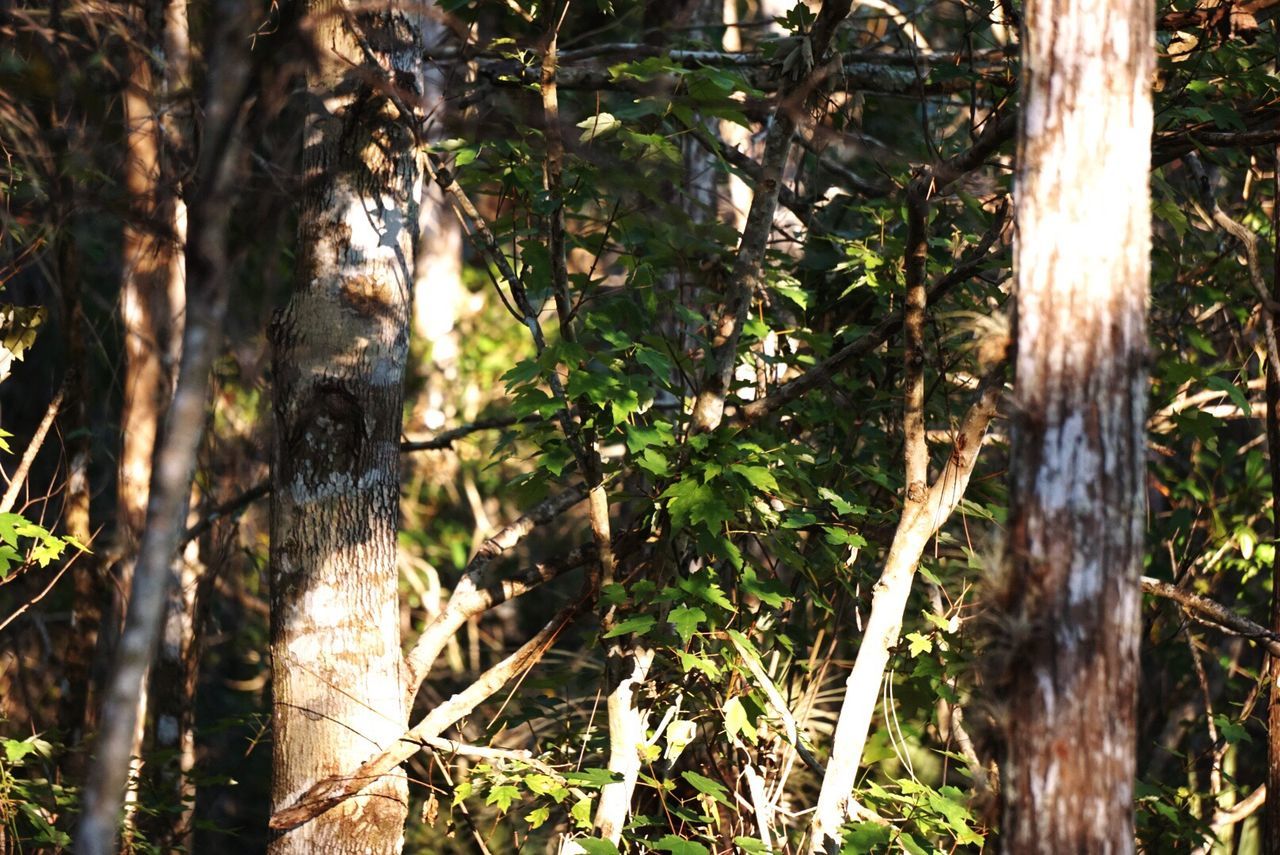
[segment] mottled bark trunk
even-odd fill
[[[420,189],[412,121],[386,93],[389,85],[403,92],[398,104],[417,102],[420,36],[413,20],[393,7],[318,2],[311,5],[319,62],[307,77],[314,107],[304,132],[304,194],[300,216],[297,283],[291,301],[273,323],[276,431],[272,475],[271,548],[273,696],[273,808],[287,807],[311,785],[331,775],[349,772],[407,730],[397,603],[396,537],[399,507],[399,435],[411,312],[412,266]],[[402,773],[381,776],[363,794],[273,839],[272,853],[399,853],[407,811],[407,787]]]
[[[1017,182],[1015,407],[1012,420],[1011,501],[1004,585],[1000,595],[1010,657],[1002,693],[1008,704],[1003,789],[1002,847],[1009,852],[1132,852],[1140,585],[1145,515],[1146,312],[1149,241],[1148,167],[1152,117],[1150,78],[1153,60],[1153,4],[1118,0],[1040,0],[1027,5],[1024,44],[1023,110]]]

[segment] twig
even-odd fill
[[[11,478],[4,494],[0,501],[0,513],[7,513],[12,510],[32,464],[57,416],[66,392],[67,385],[66,380],[50,402]]]
[[[422,632],[405,658],[405,691],[410,705],[442,650],[466,621],[500,604],[521,596],[594,558],[594,548],[577,548],[560,561],[539,562],[519,577],[494,581],[486,580],[485,561],[478,567],[470,568],[457,585],[447,604]]]
[[[1143,576],[1141,582],[1143,592],[1155,596],[1174,601],[1184,608],[1188,613],[1198,617],[1222,631],[1251,639],[1260,643],[1271,656],[1280,658],[1280,636],[1263,626],[1232,611],[1218,602],[1182,589],[1170,583]]]
[[[519,423],[530,423],[541,420],[536,417],[520,419],[513,417],[498,417],[489,419],[482,419],[438,434],[427,440],[403,441],[400,447],[402,453],[430,450],[443,450],[451,448],[456,441],[479,431],[504,428]],[[270,483],[264,480],[216,506],[185,531],[181,543],[185,544],[201,536],[220,520],[238,513],[254,502],[270,494],[271,490]]]

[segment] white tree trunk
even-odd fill
[[[1002,769],[1003,849],[1010,852],[1132,852],[1140,589],[1145,514],[1146,308],[1149,273],[1149,164],[1152,127],[1153,3],[1124,0],[1037,0],[1027,3],[1023,52],[1023,109],[1016,191],[1016,407],[1012,417],[1011,500],[1005,573],[1000,598],[1009,660],[993,690],[1008,702],[1006,756]]]
[[[304,193],[299,230],[299,267],[293,298],[273,323],[276,426],[271,523],[273,706],[273,810],[287,806],[318,780],[356,768],[371,754],[392,745],[407,728],[398,619],[396,544],[399,509],[399,436],[411,313],[411,291],[420,184],[412,121],[401,106],[418,101],[421,40],[416,22],[396,7],[317,1],[311,10],[320,60],[308,79],[314,107],[304,132]],[[390,770],[354,798],[271,840],[272,853],[399,853],[407,810],[407,789],[403,774]],[[402,99],[387,97],[386,85],[402,90]]]

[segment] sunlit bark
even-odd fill
[[[310,7],[319,60],[307,77],[314,107],[305,127],[297,278],[291,301],[273,322],[276,421],[272,473],[271,548],[273,700],[273,807],[284,808],[317,781],[358,767],[372,753],[392,745],[407,728],[398,619],[396,543],[399,509],[399,436],[411,313],[411,290],[420,187],[415,140],[404,105],[418,101],[420,35],[414,21],[398,8],[319,2]],[[272,839],[272,853],[399,853],[407,811],[407,788],[402,772],[380,776],[362,795]],[[397,87],[404,97],[389,95],[383,84]]]
[[[1006,758],[1002,768],[1004,850],[1012,852],[1132,852],[1139,591],[1145,517],[1146,307],[1150,240],[1148,181],[1152,121],[1153,5],[1115,0],[1042,0],[1027,4],[1024,41],[1023,107],[1017,185],[1015,408],[1012,415],[1011,500],[1005,573],[999,598],[1009,659],[997,691],[1007,700]]]

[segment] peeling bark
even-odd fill
[[[319,60],[307,77],[313,105],[304,133],[304,192],[299,229],[299,266],[293,297],[272,323],[276,427],[272,471],[271,548],[273,699],[273,809],[289,805],[315,782],[356,767],[371,754],[390,747],[408,727],[399,636],[396,547],[399,507],[399,440],[411,313],[411,289],[420,186],[413,117],[402,114],[400,105],[418,101],[420,32],[414,19],[392,7],[322,2],[310,7]],[[272,853],[399,853],[407,811],[407,786],[402,772],[379,777],[362,796],[272,839]],[[404,96],[390,97],[387,86],[395,86]]]
[[[998,596],[1008,660],[997,689],[1007,701],[1001,847],[1010,852],[1132,852],[1140,587],[1145,516],[1146,309],[1150,237],[1148,182],[1152,120],[1150,81],[1153,59],[1153,4],[1101,0],[1042,0],[1027,5],[1024,44],[1024,110],[1020,129],[1016,250],[1016,407],[1012,417],[1011,502],[1005,574]]]

